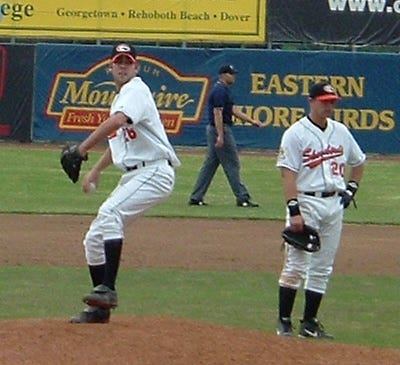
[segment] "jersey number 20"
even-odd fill
[[[344,177],[345,171],[345,164],[343,163],[332,162],[331,164],[332,174],[336,176],[339,176]]]

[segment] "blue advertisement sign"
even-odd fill
[[[337,104],[333,117],[348,126],[366,152],[383,153],[400,153],[400,136],[398,124],[399,106],[398,100],[400,61],[399,55],[366,53],[264,50],[258,49],[203,49],[164,47],[137,47],[141,67],[140,75],[149,85],[172,143],[176,145],[203,146],[207,143],[205,136],[207,97],[211,87],[217,79],[219,66],[232,63],[239,71],[236,81],[231,87],[235,102],[248,115],[265,123],[268,127],[259,129],[238,119],[234,121],[234,131],[239,148],[277,149],[284,130],[308,112],[308,89],[313,82],[328,80],[339,92],[343,99]],[[115,92],[112,80],[107,71],[111,46],[38,44],[36,51],[34,123],[33,128],[33,141],[78,141],[83,139],[108,116],[108,109]]]

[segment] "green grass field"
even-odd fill
[[[121,304],[116,315],[142,315],[157,314],[198,319],[211,322],[260,330],[273,333],[275,324],[276,312],[277,273],[263,272],[189,271],[182,270],[130,269],[121,271],[119,278]],[[104,173],[102,184],[96,194],[87,196],[81,194],[79,185],[72,184],[60,169],[58,149],[0,146],[0,169],[2,173],[2,182],[0,186],[0,213],[95,214],[98,207],[119,178],[119,172],[113,168]],[[327,328],[334,333],[340,342],[378,346],[400,348],[397,323],[400,294],[398,277],[370,276],[366,277],[334,275],[331,280],[329,293],[324,300],[322,320]],[[258,209],[238,209],[235,205],[235,200],[221,171],[217,175],[205,199],[211,205],[200,209],[187,206],[187,200],[203,159],[203,155],[189,154],[178,150],[183,164],[178,171],[176,188],[171,198],[148,213],[149,216],[181,217],[192,217],[283,220],[284,212],[283,197],[279,174],[275,167],[275,158],[268,155],[246,154],[241,157],[242,176],[254,199],[262,206]],[[65,317],[82,308],[76,301],[76,293],[84,293],[87,289],[87,268],[2,265],[0,269],[0,319],[40,317]],[[345,221],[349,223],[400,224],[397,206],[400,196],[397,186],[400,164],[392,160],[385,161],[370,159],[367,165],[364,179],[357,197],[358,209],[346,210]],[[91,153],[89,162],[82,168],[85,173],[99,154]],[[302,303],[300,295],[294,313],[300,317]],[[3,237],[1,241],[8,245],[7,238]],[[42,305],[51,302],[51,307]],[[21,304],[20,297],[26,298]]]
[[[120,172],[113,168],[105,171],[98,192],[94,195],[85,196],[81,192],[79,184],[72,184],[61,170],[59,160],[59,149],[32,149],[4,146],[0,146],[0,168],[3,176],[0,186],[0,212],[14,213],[95,214],[100,203],[104,200],[119,178]],[[276,158],[270,155],[248,154],[241,156],[242,177],[254,199],[262,206],[253,210],[239,209],[235,206],[235,200],[221,169],[219,169],[205,199],[211,205],[200,209],[194,209],[186,204],[198,172],[204,158],[202,154],[189,154],[181,151],[182,167],[178,168],[176,185],[173,195],[165,202],[149,212],[147,216],[159,216],[258,219],[283,220],[284,214],[283,196],[279,172],[275,167]],[[357,195],[358,209],[346,209],[345,219],[347,223],[395,224],[400,224],[400,216],[397,212],[400,195],[397,182],[400,175],[400,162],[393,160],[384,161],[373,159],[368,161],[363,181]],[[92,152],[88,163],[83,164],[83,173],[88,170],[100,154]]]

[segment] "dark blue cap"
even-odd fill
[[[219,74],[227,73],[232,74],[237,74],[238,72],[234,67],[233,65],[222,65],[219,70]]]

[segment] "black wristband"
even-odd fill
[[[354,196],[357,191],[359,187],[358,183],[356,181],[350,180],[347,185],[346,188],[346,190],[350,191]]]
[[[300,215],[300,211],[298,201],[297,199],[291,199],[287,201],[287,206],[289,211],[289,215],[292,217],[295,216]]]

